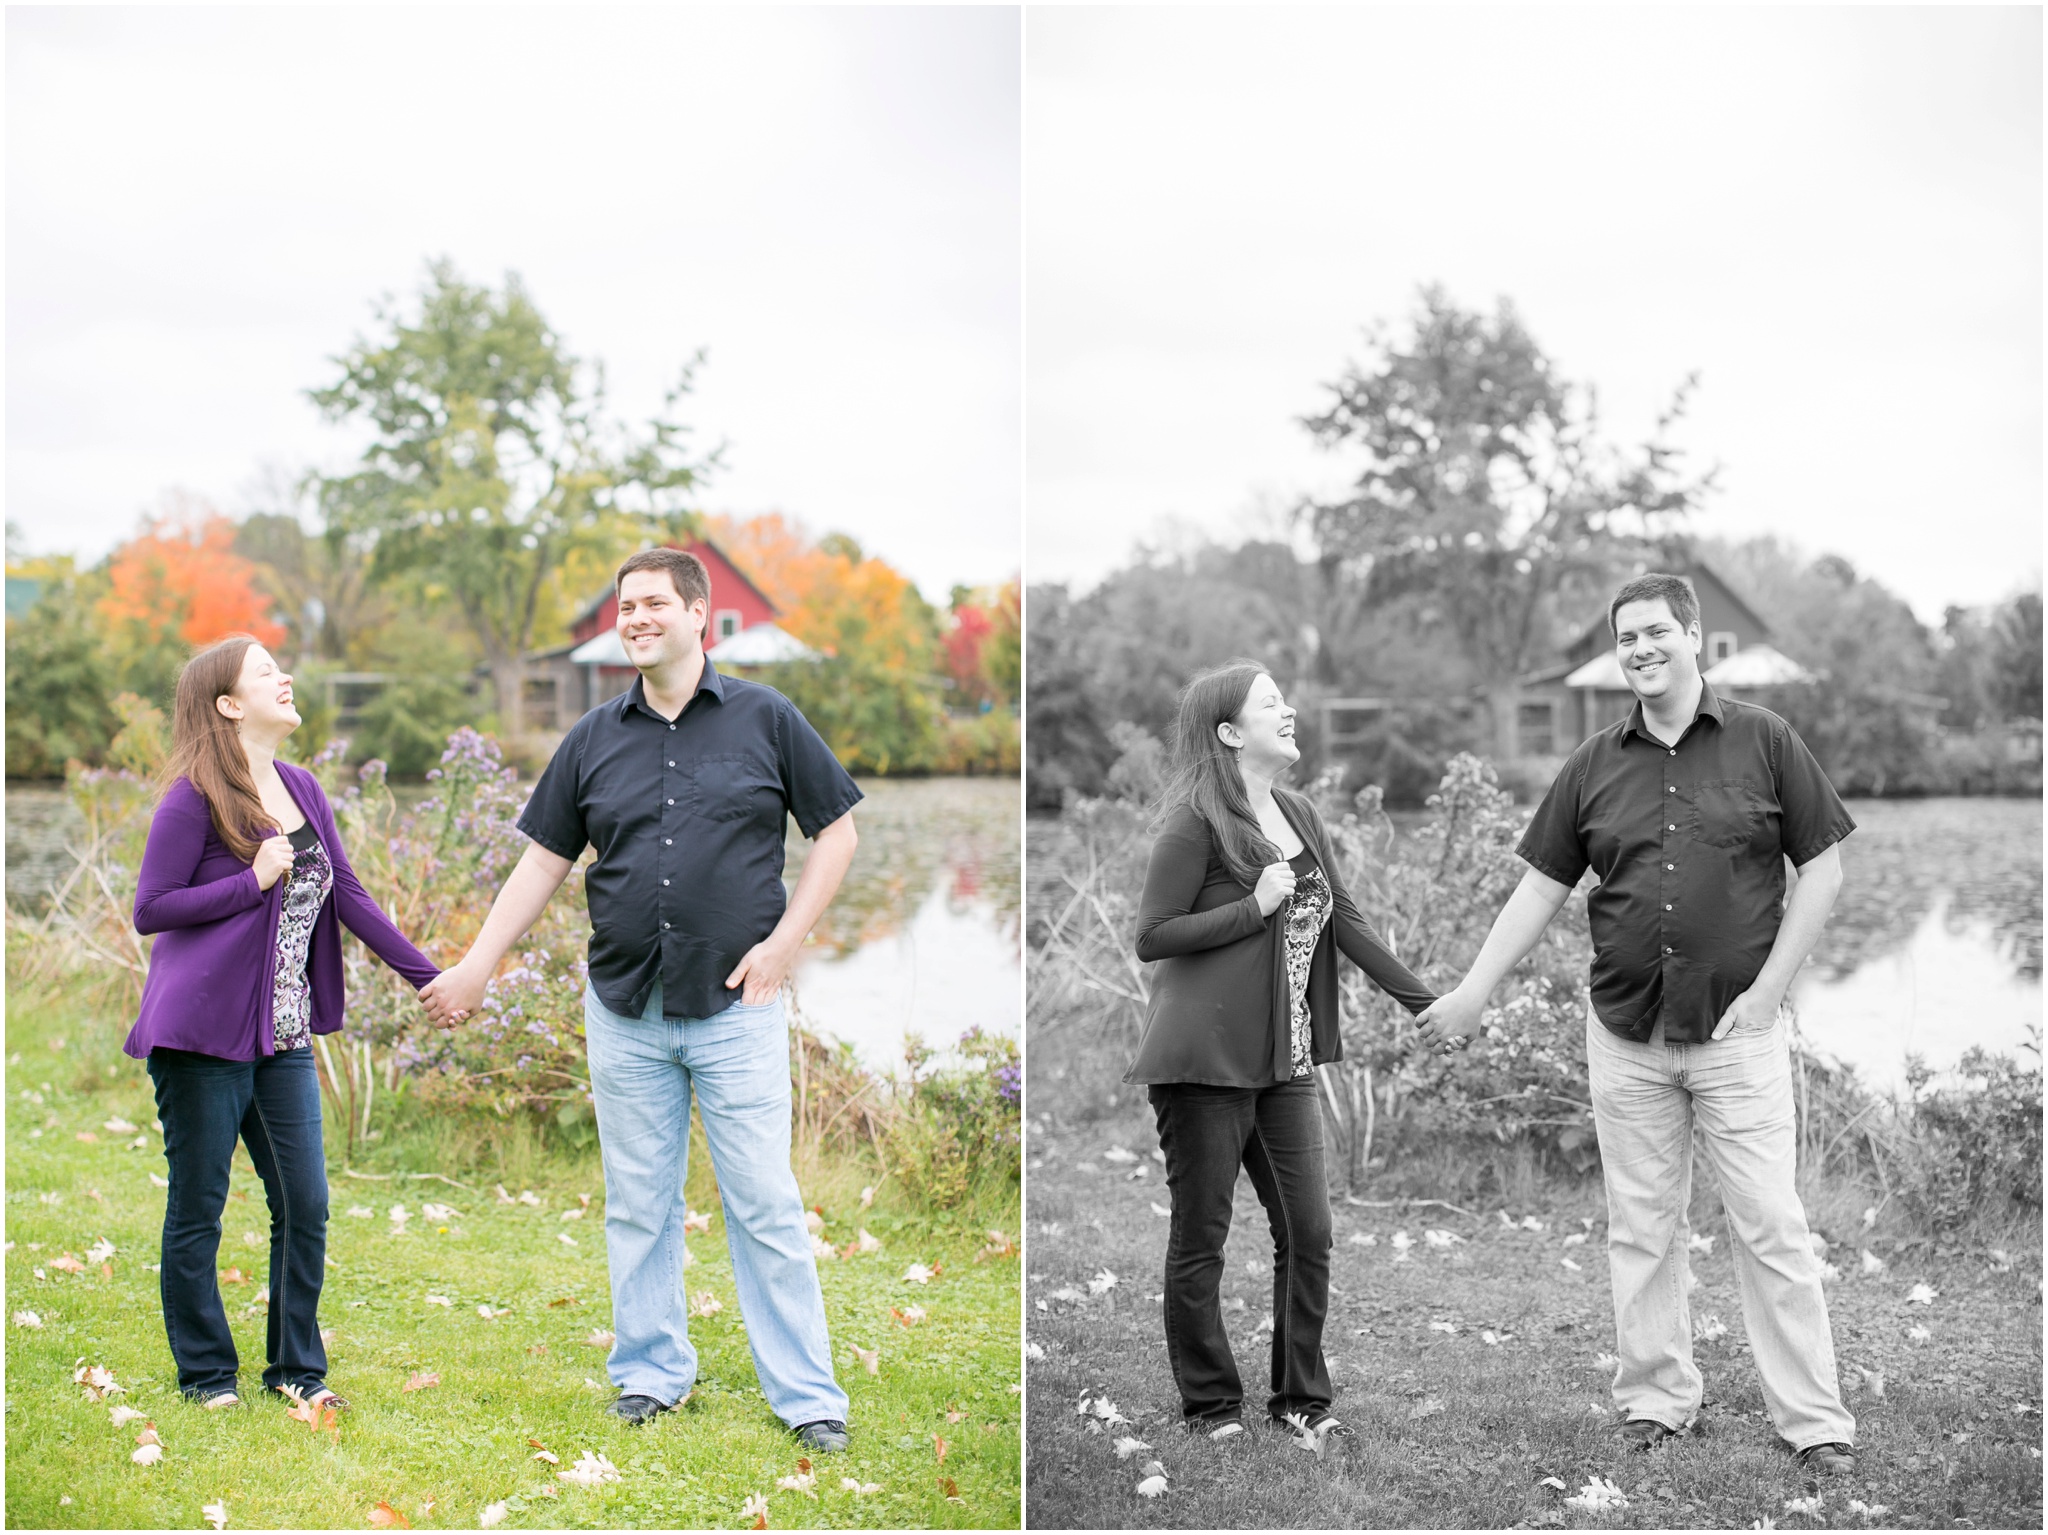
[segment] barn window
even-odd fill
[[[1706,665],[1711,666],[1735,654],[1739,646],[1738,636],[1734,632],[1722,631],[1709,633],[1706,643]]]
[[[742,614],[737,610],[718,610],[714,620],[714,632],[717,639],[721,641],[732,637],[740,632],[742,627]]]

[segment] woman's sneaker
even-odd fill
[[[1241,1416],[1234,1415],[1226,1418],[1197,1418],[1184,1420],[1184,1427],[1190,1434],[1203,1436],[1217,1443],[1242,1434],[1245,1430]]]

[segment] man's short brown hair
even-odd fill
[[[1700,613],[1697,595],[1689,580],[1683,576],[1661,573],[1648,573],[1628,581],[1614,594],[1608,609],[1610,632],[1618,639],[1616,616],[1620,607],[1630,602],[1663,600],[1681,629],[1688,629],[1699,621]]]
[[[620,566],[615,577],[615,595],[626,575],[638,571],[661,571],[667,574],[686,607],[702,600],[708,604],[711,590],[708,571],[699,557],[686,551],[668,547],[657,547],[636,552]]]

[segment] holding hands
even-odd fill
[[[1471,1036],[1476,1032],[1486,999],[1483,995],[1468,993],[1463,983],[1439,999],[1417,1017],[1418,1037],[1423,1045],[1442,1055],[1466,1048]]]
[[[435,1026],[448,1030],[465,1019],[480,1006],[490,975],[487,968],[474,964],[467,956],[455,966],[443,971],[418,994]]]

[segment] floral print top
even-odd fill
[[[332,889],[334,871],[310,821],[289,836],[294,850],[293,864],[284,876],[283,904],[277,931],[276,964],[273,997],[274,1049],[280,1053],[310,1045],[311,1002],[308,963],[310,941],[318,912]]]
[[[1311,1030],[1306,990],[1314,952],[1335,905],[1328,880],[1308,848],[1289,861],[1297,881],[1285,909],[1285,957],[1289,991],[1292,1076],[1297,1079],[1312,1075]]]

